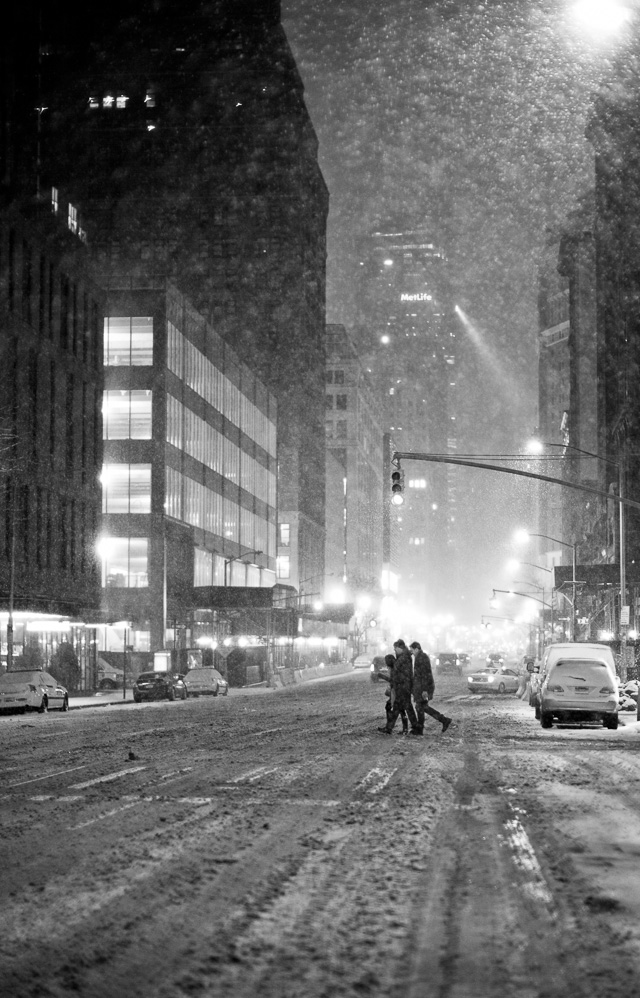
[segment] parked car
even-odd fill
[[[368,654],[361,654],[352,659],[352,666],[354,670],[370,670],[372,662],[372,657]]]
[[[440,675],[451,674],[462,675],[462,666],[459,660],[456,652],[440,652],[436,654],[434,661],[434,672]]]
[[[550,728],[555,720],[565,723],[579,723],[584,722],[603,723],[605,727],[613,729],[618,728],[618,683],[615,671],[608,660],[593,653],[583,653],[583,657],[563,656],[556,659],[547,671],[539,693],[539,717],[542,728]]]
[[[50,709],[69,710],[68,692],[52,675],[42,670],[14,670],[0,675],[0,710],[19,710],[23,712],[33,710],[43,713]]]
[[[468,676],[468,689],[472,692],[492,693],[496,692],[502,694],[509,692],[515,693],[519,687],[520,677],[516,671],[507,667],[495,668],[489,666]]]
[[[217,696],[219,695],[224,696],[228,695],[228,682],[218,670],[212,667],[200,667],[189,670],[184,676],[184,681],[186,688],[187,696],[197,697],[203,695]]]
[[[559,658],[580,658],[595,656],[606,661],[614,676],[616,672],[614,656],[609,646],[601,643],[575,642],[558,642],[547,645],[544,649],[539,665],[530,675],[530,705],[534,707],[536,719],[540,719],[540,691],[550,669]]]
[[[187,689],[182,674],[149,671],[142,673],[138,676],[133,686],[133,696],[136,703],[146,700],[158,700],[167,699],[172,701],[178,699],[186,700],[187,696]]]

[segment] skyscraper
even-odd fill
[[[398,450],[444,454],[456,452],[456,344],[445,257],[428,227],[405,228],[389,225],[359,239],[358,343],[375,387],[386,422]],[[404,461],[406,492],[402,512],[400,558],[400,593],[428,615],[447,607],[447,595],[454,580],[455,540],[456,473],[453,467]]]

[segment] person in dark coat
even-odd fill
[[[435,690],[435,684],[429,656],[423,651],[419,642],[415,641],[410,644],[410,649],[414,656],[413,665],[413,678],[412,691],[417,719],[418,734],[423,734],[425,718],[425,713],[442,723],[442,732],[446,731],[452,722],[452,718],[447,717],[435,709],[429,706],[429,702],[433,697]]]
[[[393,688],[393,672],[396,660],[395,655],[387,654],[384,659],[387,672],[380,675],[387,678],[389,682],[386,705],[387,721],[395,700],[395,692]],[[400,710],[400,716],[402,724],[402,733],[407,735],[409,728],[408,718],[406,710],[403,706]]]
[[[411,734],[418,734],[418,723],[411,699],[412,683],[412,662],[411,655],[404,641],[400,639],[394,643],[395,663],[391,674],[392,680],[392,686],[393,704],[387,718],[387,724],[378,730],[387,734],[391,734],[398,716],[403,708],[406,712],[411,725]]]

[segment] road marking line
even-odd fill
[[[390,770],[384,770],[376,766],[356,785],[355,790],[360,790],[369,794],[379,793],[387,784],[397,770],[397,767]]]
[[[100,777],[81,783],[69,786],[69,789],[80,790],[100,783],[112,781],[121,777],[133,774],[146,769],[146,766],[139,766],[131,769],[123,770]]]
[[[144,802],[142,800],[138,800],[126,804],[99,815],[95,818],[89,820],[72,826],[67,826],[67,830],[77,830],[85,828],[107,818],[111,817],[118,813],[136,806]]]
[[[161,775],[160,778],[162,780],[167,780],[173,777],[179,776],[185,773],[193,771],[193,767],[186,767],[176,771],[172,771]]]
[[[229,781],[232,784],[237,784],[241,782],[252,782],[264,776],[277,771],[278,767],[276,767],[269,769],[265,766],[261,766],[256,769],[247,772]]]
[[[83,768],[87,768],[88,763],[62,771],[56,772],[35,778],[10,784],[7,786],[12,787],[20,786],[52,778],[59,775],[64,775],[71,772],[77,771]]]

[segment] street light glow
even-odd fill
[[[631,17],[631,9],[617,0],[579,0],[573,7],[573,15],[578,22],[589,34],[598,39],[604,36],[610,36],[617,33]]]

